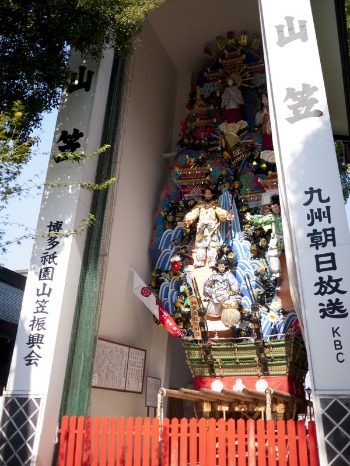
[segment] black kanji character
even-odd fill
[[[51,220],[49,225],[47,225],[47,227],[49,232],[57,232],[61,231],[63,225],[63,221],[57,221],[53,222]]]
[[[55,261],[57,258],[57,252],[50,254],[44,252],[42,256],[41,257],[41,262],[43,265],[48,264],[53,264],[57,266],[57,264]]]
[[[325,219],[327,220],[328,224],[331,224],[331,219],[330,206],[326,206],[325,209],[318,208],[316,209],[310,209],[308,214],[307,215],[307,219],[309,222],[307,226],[313,226],[316,220],[317,221],[321,222]]]
[[[340,289],[339,290],[340,282],[344,279],[342,278],[335,279],[330,275],[329,274],[326,281],[321,275],[318,280],[318,281],[314,283],[314,286],[319,288],[318,289],[314,294],[315,295],[319,295],[323,296],[326,294],[330,295],[334,293],[344,294],[348,292]]]
[[[28,366],[33,365],[38,366],[38,362],[42,357],[36,353],[35,353],[33,349],[27,356],[23,358],[26,362],[26,364],[24,365]]]
[[[330,198],[329,195],[326,199],[322,199],[322,189],[320,188],[314,189],[316,188],[310,187],[308,191],[304,191],[305,194],[309,196],[309,199],[302,205],[306,206],[310,205],[313,201],[314,199],[314,195],[316,195],[317,193],[318,201],[321,203],[326,203],[330,202]]]
[[[315,247],[317,251],[320,247],[326,247],[330,242],[332,246],[336,246],[335,231],[335,227],[330,227],[332,228],[326,228],[321,231],[317,231],[315,228],[311,233],[306,234],[308,235],[306,236],[310,238],[310,247]]]
[[[84,66],[79,66],[79,76],[76,72],[72,73],[71,74],[71,82],[68,87],[67,90],[68,93],[72,93],[77,90],[82,89],[83,89],[87,92],[89,91],[91,87],[92,77],[94,73],[94,72],[90,70],[89,69],[87,73],[87,77],[86,81],[84,81],[84,77],[86,69],[86,67]],[[77,74],[78,76],[78,81],[75,85],[76,78],[77,80]]]
[[[332,251],[331,253],[319,254],[315,254],[316,269],[318,273],[321,273],[326,271],[337,270],[337,268],[335,259],[335,255]]]
[[[69,134],[68,131],[64,130],[61,131],[61,135],[57,142],[58,143],[63,141],[64,145],[58,146],[59,151],[65,153],[70,153],[74,152],[81,146],[79,142],[76,142],[85,135],[75,127],[72,134]],[[56,163],[66,160],[70,157],[66,156],[56,155],[54,159]]]
[[[345,318],[348,316],[348,312],[344,307],[343,302],[340,301],[337,297],[334,301],[332,299],[328,299],[326,306],[324,303],[319,303],[319,306],[321,306],[321,309],[319,311],[321,320],[322,319],[326,318],[324,317],[337,318]]]
[[[39,274],[39,280],[42,281],[46,280],[51,281],[53,280],[53,277],[55,268],[53,267],[44,267],[40,269]]]
[[[60,242],[53,236],[49,236],[47,240],[47,248],[46,246],[45,250],[49,250],[55,248]]]
[[[37,334],[30,334],[28,337],[28,342],[26,343],[29,348],[33,348],[35,346],[41,349],[41,345],[45,344],[43,340],[44,338],[44,334],[39,334],[39,333]]]
[[[38,318],[34,317],[30,322],[29,326],[33,332],[34,329],[36,329],[37,331],[46,330],[45,326],[46,322],[46,317]]]
[[[42,313],[47,314],[49,313],[45,310],[46,308],[48,302],[49,304],[49,300],[48,300],[42,299],[44,300],[37,300],[35,304],[36,304],[36,311],[34,311],[35,314]]]
[[[45,296],[50,297],[52,290],[52,288],[49,288],[46,292],[46,287],[49,286],[45,283],[43,283],[42,290],[38,289],[37,287],[36,292],[37,297],[41,296]]]

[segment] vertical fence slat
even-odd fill
[[[83,450],[84,448],[83,457],[83,466],[90,466],[91,450],[92,427],[92,420],[91,416],[88,416],[85,420],[85,430],[84,441],[84,445]]]
[[[144,466],[149,466],[150,460],[150,454],[151,432],[151,422],[149,417],[148,417],[144,419],[143,432],[143,444],[142,465]]]
[[[157,418],[153,418],[152,429],[152,441],[151,446],[152,450],[151,461],[151,466],[158,466],[159,464],[159,442],[160,434],[159,423],[159,419]]]
[[[226,466],[226,457],[227,453],[226,448],[226,422],[224,419],[220,419],[217,424],[218,446],[218,465],[221,466]]]
[[[238,457],[238,466],[245,466],[246,464],[246,441],[245,428],[246,424],[244,420],[240,418],[237,422],[237,429]]]
[[[91,466],[98,466],[99,460],[99,451],[100,431],[100,427],[101,421],[100,417],[97,416],[93,418],[92,428],[91,447]]]
[[[276,449],[275,428],[275,421],[273,420],[269,420],[267,421],[266,422],[267,433],[268,453],[268,465],[271,466],[276,466],[277,462],[276,461]]]
[[[308,456],[306,434],[306,429],[305,422],[303,421],[298,421],[297,424],[297,433],[298,443],[297,441],[298,449],[298,458],[299,464],[308,464]]]
[[[265,422],[262,418],[256,421],[257,427],[257,441],[258,465],[261,466],[266,466],[267,455],[266,444],[267,439],[266,435],[266,431]]]
[[[109,421],[107,417],[103,417],[101,420],[101,427],[100,444],[99,465],[100,466],[106,466],[107,462],[107,449],[108,445],[109,425]]]
[[[77,428],[76,441],[74,465],[81,465],[82,461],[83,453],[83,448],[84,428],[85,419],[82,415],[78,417]]]
[[[177,418],[173,418],[171,421],[171,428],[170,449],[170,466],[178,466],[178,454],[179,438],[179,434],[178,430],[179,426],[179,423]]]
[[[185,465],[189,464],[188,463],[188,423],[187,419],[183,418],[180,421],[180,446],[179,453],[180,465],[184,464]]]
[[[296,436],[295,421],[291,420],[287,421],[287,433],[289,452],[289,466],[299,466],[296,443]]]
[[[135,421],[135,425],[134,446],[134,466],[141,466],[141,461],[142,441],[142,418],[138,417]]]
[[[247,421],[247,440],[248,458],[248,462],[249,466],[256,466],[256,456],[255,435],[255,422],[252,418]]]
[[[212,418],[207,423],[207,464],[211,466],[216,464],[216,420]]]
[[[199,440],[198,463],[202,466],[206,466],[207,464],[207,452],[206,447],[207,427],[207,423],[206,419],[203,418],[198,421],[199,436]]]
[[[117,433],[117,448],[116,453],[117,451],[116,460],[116,466],[124,466],[125,452],[124,448],[125,444],[125,418],[121,416],[118,420]]]
[[[128,417],[126,422],[125,437],[125,445],[126,449],[125,454],[125,466],[132,466],[133,454],[133,440],[134,422],[134,418],[130,417]]]
[[[71,416],[69,420],[69,427],[67,452],[66,461],[66,465],[70,465],[74,464],[74,458],[76,434],[76,429],[77,417],[75,416]]]
[[[236,444],[237,440],[236,431],[236,425],[234,420],[232,419],[231,419],[227,421],[227,430],[226,434],[227,438],[226,442],[227,444],[227,466],[236,466],[237,462],[236,461]]]
[[[281,466],[287,466],[287,455],[286,440],[286,436],[285,421],[283,420],[278,420],[277,423],[277,435],[278,457],[278,465]]]
[[[108,466],[114,466],[115,464],[116,443],[117,439],[117,421],[116,417],[111,417],[110,419],[109,432],[108,455]]]
[[[308,441],[310,460],[310,466],[319,466],[318,453],[316,435],[316,429],[315,422],[313,421],[309,421],[308,426]]]
[[[193,418],[191,418],[189,422],[189,466],[197,466],[198,445],[197,424],[197,420]]]
[[[162,466],[169,466],[169,462],[170,444],[169,446],[170,440],[170,424],[169,419],[166,418],[163,420],[163,424],[161,436],[161,462]]]
[[[65,466],[66,464],[66,457],[68,445],[69,425],[69,417],[67,416],[63,416],[62,419],[61,423],[61,427],[59,431],[60,433],[59,451],[58,460],[58,466]]]

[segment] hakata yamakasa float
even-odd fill
[[[226,401],[225,416],[257,416],[261,411],[261,402],[269,394],[278,398],[272,404],[272,417],[288,419],[293,418],[303,409],[305,375],[308,369],[306,353],[301,330],[289,291],[289,281],[285,258],[281,212],[278,189],[278,180],[272,140],[265,70],[258,37],[251,42],[245,33],[236,38],[231,31],[224,37],[217,38],[213,48],[206,47],[204,51],[208,56],[207,66],[199,70],[190,84],[187,106],[187,116],[180,129],[178,147],[154,217],[154,229],[149,251],[154,272],[149,288],[162,310],[162,318],[154,321],[169,326],[175,336],[182,338],[186,357],[193,379],[193,390],[182,389],[183,398],[196,400],[196,394],[213,401],[204,413],[204,403],[197,406],[197,411],[212,416],[220,402]]]

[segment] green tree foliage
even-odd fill
[[[142,23],[151,11],[162,4],[164,0],[2,0],[0,4],[0,74],[1,78],[0,95],[0,213],[2,226],[6,224],[5,209],[11,196],[28,196],[33,189],[43,189],[31,180],[24,186],[18,183],[18,178],[33,154],[33,148],[37,139],[30,137],[34,129],[40,126],[43,112],[48,112],[53,108],[58,106],[62,89],[69,81],[68,59],[71,47],[77,50],[84,56],[101,57],[106,47],[113,47],[117,56],[125,57],[132,53],[136,42],[135,38],[141,29]],[[34,235],[23,226],[25,232],[19,237],[4,242],[4,230],[0,228],[0,251],[6,251],[8,245]],[[68,159],[75,162],[106,151],[106,146],[92,154],[70,153]],[[90,190],[106,189],[113,180],[108,180],[101,184],[82,183],[80,187]],[[93,222],[90,215],[83,223],[82,230]],[[59,183],[53,184],[58,187],[63,185]]]
[[[342,141],[337,140],[339,141],[335,141],[335,147],[338,165],[340,177],[341,184],[343,193],[344,201],[347,202],[350,196],[350,165],[345,163],[344,158],[344,150]]]
[[[0,73],[1,78],[0,95],[0,112],[11,112],[15,101],[21,101],[26,110],[21,122],[21,137],[27,137],[32,129],[40,125],[41,114],[58,105],[61,90],[68,81],[68,61],[69,49],[73,47],[84,55],[100,57],[107,46],[112,46],[118,56],[127,56],[133,51],[134,38],[140,31],[142,23],[150,12],[165,0],[1,0],[0,5]]]
[[[339,141],[335,141],[335,147],[340,177],[344,200],[347,202],[350,196],[350,165],[345,163],[344,156],[344,150],[342,141],[337,140]],[[348,50],[350,50],[350,0],[345,0],[345,8],[346,22],[348,45]]]
[[[28,138],[23,142],[20,137],[20,132],[24,115],[23,110],[23,105],[16,101],[9,112],[0,113],[0,210],[4,208],[11,196],[21,191],[24,188],[16,182],[18,178],[31,156],[31,150],[36,141],[36,138]]]
[[[8,246],[13,243],[19,242],[34,235],[24,226],[20,226],[22,232],[19,237],[8,240],[4,240],[4,228],[7,224],[7,219],[4,210],[12,196],[24,193],[25,188],[18,183],[18,178],[21,174],[25,165],[27,164],[31,156],[31,150],[36,141],[36,138],[28,138],[22,142],[20,135],[24,116],[23,107],[19,102],[15,102],[9,112],[0,113],[0,217],[2,228],[0,228],[0,254],[6,252]]]
[[[345,6],[346,22],[348,37],[348,47],[350,51],[350,0],[345,0]]]
[[[34,234],[41,235],[46,235],[46,233],[32,231],[24,225],[17,225],[19,233],[19,235],[10,239],[5,239],[5,227],[13,223],[7,223],[7,218],[4,212],[10,200],[15,196],[23,198],[23,196],[32,196],[34,192],[41,192],[44,187],[33,179],[28,180],[25,184],[19,182],[19,178],[25,166],[33,155],[35,155],[35,145],[38,139],[37,137],[31,137],[27,138],[23,141],[20,136],[20,132],[24,115],[23,106],[20,102],[15,102],[10,112],[6,112],[0,113],[0,226],[0,256],[6,253],[9,246],[14,243],[20,244],[25,239],[33,238]],[[62,158],[73,163],[79,163],[82,161],[106,152],[109,146],[105,145],[93,152],[88,154],[77,152],[61,154],[62,153],[53,154],[57,158]],[[99,183],[81,182],[74,183],[79,185],[82,188],[89,191],[98,191],[107,189],[116,180],[112,178]],[[94,216],[90,213],[87,218],[81,220],[81,224],[79,228],[71,231],[67,231],[57,234],[57,236],[69,236],[73,234],[79,234],[94,223]],[[52,188],[60,188],[73,185],[73,183],[66,183],[58,181],[45,182],[45,186]]]

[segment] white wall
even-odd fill
[[[160,377],[163,385],[168,383],[169,367],[167,360],[168,334],[164,328],[158,328],[153,321],[151,313],[133,294],[130,267],[134,269],[147,284],[150,280],[151,269],[148,254],[148,249],[153,227],[153,215],[157,206],[161,188],[167,176],[169,162],[163,158],[163,153],[171,151],[173,147],[174,112],[177,93],[177,73],[150,25],[145,23],[142,35],[142,46],[137,49],[133,68],[129,77],[131,81],[126,112],[125,128],[122,141],[120,163],[110,247],[103,294],[99,333],[99,337],[120,343],[146,349],[146,362],[145,375]],[[141,416],[146,414],[144,390],[142,395],[96,389],[92,389],[92,415]]]

